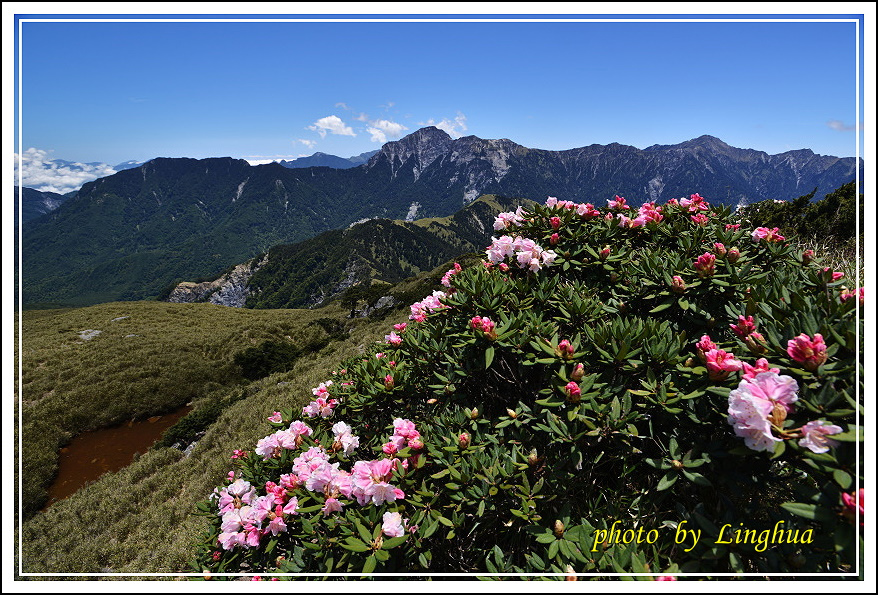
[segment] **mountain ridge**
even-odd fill
[[[122,299],[140,299],[155,296],[173,280],[215,276],[232,263],[240,263],[278,244],[289,244],[366,219],[413,219],[451,215],[483,194],[542,199],[551,196],[600,204],[617,194],[628,197],[630,205],[699,193],[712,202],[734,205],[765,198],[792,199],[818,188],[818,196],[850,181],[857,174],[853,159],[792,152],[774,156],[748,149],[722,149],[714,137],[702,137],[666,148],[639,149],[616,143],[558,151],[527,148],[508,139],[482,139],[473,135],[456,139],[432,126],[386,144],[363,165],[346,169],[316,167],[291,169],[277,163],[251,166],[246,160],[229,158],[159,158],[83,185],[79,192],[50,214],[34,220],[24,229],[24,304],[53,301],[77,305]]]

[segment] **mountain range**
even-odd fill
[[[155,296],[174,281],[212,279],[230,265],[246,261],[276,245],[299,242],[326,231],[377,218],[408,220],[451,215],[484,193],[542,200],[548,195],[602,205],[616,194],[626,196],[631,204],[698,193],[715,203],[736,204],[768,198],[791,199],[817,189],[818,196],[849,182],[864,165],[851,158],[820,156],[806,149],[774,155],[730,146],[708,135],[675,145],[656,145],[643,149],[617,144],[588,146],[564,151],[529,149],[506,139],[488,140],[470,136],[454,139],[436,127],[426,127],[385,145],[364,164],[346,169],[323,167],[289,168],[277,163],[251,166],[245,161],[229,158],[159,158],[83,185],[77,194],[48,215],[34,220],[23,231],[23,291],[25,304],[54,303],[81,305],[121,299],[142,299]]]
[[[282,160],[278,162],[282,166],[290,168],[300,168],[324,166],[339,169],[348,169],[365,163],[374,155],[379,152],[378,149],[347,158],[343,158],[320,152],[316,152],[310,156],[288,161]]]
[[[344,229],[328,231],[295,244],[274,246],[267,253],[235,267],[212,281],[179,283],[165,299],[172,302],[208,302],[225,306],[261,308],[291,308],[319,306],[356,286],[365,289],[374,284],[395,284],[467,253],[482,252],[494,233],[491,223],[499,212],[514,210],[519,206],[525,206],[531,202],[486,194],[449,217],[420,219],[412,222],[376,218]]]

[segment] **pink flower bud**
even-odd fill
[[[408,447],[415,450],[419,450],[424,448],[424,444],[420,438],[413,438],[408,441]]]
[[[804,265],[810,264],[814,260],[815,254],[813,249],[808,249],[802,252],[802,260]]]
[[[550,219],[551,228],[555,230],[559,229],[559,228],[561,224],[561,220],[559,217],[555,216]]]
[[[574,353],[574,348],[566,338],[559,343],[558,348],[558,354],[564,359],[571,359]]]
[[[568,401],[573,403],[577,403],[581,398],[581,390],[579,386],[576,382],[570,381],[564,388]]]
[[[697,258],[693,265],[700,278],[711,276],[715,273],[715,263],[716,259],[715,255],[706,252]]]
[[[797,337],[788,341],[787,354],[794,360],[803,364],[806,370],[815,371],[827,360],[826,345],[821,334],[815,334],[813,340],[806,334],[802,333]]]
[[[740,252],[738,248],[733,247],[727,251],[726,256],[727,260],[731,263],[735,263],[740,257]]]
[[[576,382],[580,382],[584,375],[584,365],[581,363],[577,363],[571,375],[571,379]]]
[[[503,262],[501,262],[498,266],[499,266],[499,268],[502,272],[506,272],[509,270],[509,266],[507,263]]]
[[[721,257],[725,255],[727,251],[726,247],[721,243],[717,242],[715,243],[714,244],[714,251],[717,255]]]
[[[671,288],[673,292],[681,294],[685,292],[686,288],[686,285],[682,277],[676,275],[672,277],[672,281]]]
[[[560,237],[558,233],[553,233],[550,237],[550,244],[552,245],[556,245],[559,241]]]
[[[606,246],[600,251],[599,255],[601,260],[606,260],[609,255],[610,255],[611,251],[610,246]]]
[[[393,376],[389,374],[388,373],[385,377],[384,382],[385,390],[390,391],[394,388],[395,384]]]
[[[470,445],[471,437],[469,433],[463,432],[458,437],[458,444],[460,448],[465,449]]]

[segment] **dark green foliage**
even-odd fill
[[[298,357],[304,353],[308,353],[319,350],[328,343],[328,339],[315,339],[302,346],[296,345],[287,341],[270,340],[264,341],[260,345],[248,348],[236,354],[233,359],[234,364],[240,367],[242,376],[249,380],[256,380],[277,372],[283,372],[291,369]]]
[[[331,231],[297,244],[275,246],[268,252],[268,262],[255,273],[249,282],[252,293],[247,302],[247,307],[262,308],[288,308],[319,305],[344,293],[343,301],[346,308],[353,300],[371,302],[373,294],[376,300],[386,283],[394,284],[424,271],[429,271],[462,253],[481,250],[488,244],[493,230],[482,222],[492,219],[500,211],[513,209],[530,201],[485,195],[450,217],[409,222],[376,219],[358,224],[349,229]]]
[[[152,448],[156,449],[176,446],[181,450],[185,449],[188,445],[197,440],[199,435],[205,431],[210,425],[214,423],[225,410],[234,403],[247,397],[246,391],[241,391],[235,395],[221,399],[211,400],[186,415],[164,433],[162,437]]]
[[[853,181],[842,186],[818,201],[812,201],[816,190],[789,202],[763,201],[749,205],[741,212],[741,217],[752,224],[771,228],[778,227],[783,234],[795,235],[806,241],[818,242],[822,245],[832,249],[852,249],[857,235],[862,235],[865,222],[863,208],[864,201],[861,193],[858,198],[856,191],[856,182]],[[857,209],[859,209],[860,228],[855,234],[856,226]]]
[[[259,547],[222,549],[216,502],[203,502],[198,508],[213,524],[203,540],[195,568],[216,571],[302,572],[633,573],[750,573],[855,572],[862,535],[845,514],[843,496],[862,483],[862,380],[856,357],[862,350],[862,321],[857,319],[856,298],[840,299],[843,283],[817,261],[805,263],[800,249],[789,243],[753,241],[748,228],[734,229],[729,208],[713,208],[705,225],[695,224],[686,208],[668,205],[662,221],[635,228],[620,227],[616,217],[585,220],[571,210],[535,207],[524,226],[509,231],[549,247],[556,217],[555,265],[532,274],[507,258],[508,270],[475,266],[453,276],[454,293],[422,322],[409,321],[398,347],[385,344],[345,362],[332,379],[331,396],[340,402],[331,418],[304,419],[315,431],[309,438],[332,453],[328,460],[349,471],[355,461],[381,460],[396,417],[415,421],[424,446],[408,445],[392,455],[398,467],[384,480],[405,492],[405,498],[365,507],[332,491],[296,488],[298,514],[285,516],[287,532],[263,535]],[[695,344],[706,336],[727,354],[750,366],[760,357],[796,383],[797,401],[771,431],[778,440],[772,452],[749,449],[729,424],[729,393],[747,386],[740,372],[712,370]],[[290,470],[300,451],[283,449],[274,457],[248,456],[237,473],[260,493]],[[819,419],[842,427],[836,444],[820,455],[800,444],[801,426]],[[825,338],[827,359],[812,367],[792,357],[787,342],[803,334]],[[737,529],[768,535],[777,527],[797,532],[800,541],[725,542]],[[338,421],[349,423],[361,444],[349,458],[337,451],[331,428]],[[399,538],[383,534],[383,514],[395,512],[408,520],[409,531]],[[743,316],[753,316],[761,338],[742,339],[730,328]],[[606,543],[613,528],[656,538]],[[692,263],[708,254],[716,259],[710,274],[699,274]],[[344,501],[344,510],[324,515],[321,511],[330,494]],[[286,408],[276,431],[301,417],[296,409]],[[674,540],[678,529],[700,531],[700,540]],[[496,324],[489,332],[479,326],[486,317]]]

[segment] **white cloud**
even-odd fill
[[[355,119],[359,121],[364,122],[368,121],[368,117],[366,113],[361,112]]]
[[[313,148],[317,143],[315,140],[303,139],[297,139],[297,142],[301,143],[309,148]]]
[[[379,120],[371,122],[367,130],[371,135],[371,141],[383,143],[387,142],[387,137],[399,137],[404,131],[409,129],[402,124],[386,120]]]
[[[334,107],[338,107],[347,110],[351,110],[351,109],[346,103],[342,102],[337,102]]]
[[[454,138],[462,137],[462,132],[468,130],[466,123],[466,116],[461,112],[457,112],[457,116],[452,120],[445,118],[438,122],[431,118],[426,122],[419,122],[419,125],[426,126],[434,126],[444,131]]]
[[[318,119],[313,125],[307,127],[307,129],[315,131],[323,138],[326,136],[327,132],[338,135],[356,136],[352,129],[344,124],[340,118],[334,115]]]
[[[831,120],[827,122],[827,126],[835,130],[840,131],[853,131],[857,130],[857,125],[845,125],[842,121],[836,120]],[[861,125],[862,128],[862,122]]]
[[[307,155],[300,154],[296,155],[286,155],[264,156],[257,155],[253,156],[240,157],[247,161],[251,165],[258,165],[281,161],[283,160],[290,161]]]
[[[105,163],[94,163],[88,164],[50,159],[50,151],[33,148],[29,148],[21,156],[21,171],[19,171],[19,155],[15,153],[15,183],[42,191],[63,194],[79,189],[84,183],[116,173],[114,167]]]

